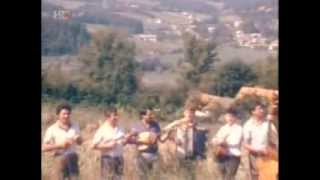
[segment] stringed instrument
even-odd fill
[[[269,144],[266,155],[257,159],[256,164],[259,174],[259,180],[277,180],[278,178],[278,152],[274,144]],[[277,95],[274,95],[274,98],[272,99],[271,108],[271,113],[268,119],[268,124],[269,122],[268,129],[268,142],[270,142],[271,134],[272,133],[271,124],[274,119],[277,115],[278,107]]]
[[[219,160],[220,159],[226,155],[227,155],[228,151],[227,147],[228,149],[228,147],[226,143],[224,143],[217,145],[213,150],[213,151],[215,159]],[[224,137],[223,142],[225,142],[229,135],[228,135]]]
[[[138,146],[138,150],[142,151],[148,149],[146,148],[150,147],[148,146],[153,144],[156,143],[157,139],[157,135],[155,133],[151,132],[142,132],[137,135],[137,142],[141,144]]]

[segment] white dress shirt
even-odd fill
[[[270,141],[275,141],[276,146],[277,144],[277,131],[274,125],[272,123],[271,126],[271,135],[273,136],[269,136],[273,139],[268,139],[268,132],[269,125],[269,121],[265,120],[264,120],[261,122],[257,122],[255,119],[251,118],[245,123],[244,128],[244,140],[245,142],[250,144],[254,150],[259,151],[267,150],[266,149]]]
[[[93,145],[96,145],[100,143],[108,141],[117,139],[123,136],[124,136],[124,134],[123,130],[118,127],[113,128],[108,124],[104,123],[97,131],[93,139]],[[113,157],[117,157],[122,156],[123,152],[123,145],[117,142],[117,143],[114,148],[107,150],[101,150],[101,155],[108,155]]]
[[[225,125],[219,129],[215,137],[212,139],[212,143],[215,144],[219,144],[225,140],[225,141],[228,146],[228,154],[231,155],[236,156],[240,156],[241,154],[241,144],[243,132],[242,127],[238,124],[235,123],[231,125],[229,124],[227,124]]]
[[[80,134],[80,129],[78,125],[74,123],[71,123],[71,126],[67,130],[62,128],[59,126],[59,122],[56,122],[48,128],[44,136],[43,143],[48,144],[61,144],[65,142],[66,142],[66,140],[74,138],[75,136],[79,136]],[[68,148],[64,150],[60,149],[55,151],[57,153],[65,155],[67,154],[74,153],[76,149],[76,144],[73,144]]]

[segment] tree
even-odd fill
[[[123,105],[129,103],[131,99],[131,95],[135,93],[137,86],[135,75],[137,65],[134,58],[135,54],[135,44],[127,40],[126,41],[127,34],[109,29],[104,31],[100,31],[93,35],[92,46],[82,51],[80,55],[79,59],[83,64],[82,72],[85,74],[82,80],[82,88],[96,95],[101,103],[109,104],[116,103]],[[89,87],[87,86],[91,83]]]
[[[190,68],[186,70],[185,75],[187,79],[197,86],[202,76],[203,75],[213,70],[214,64],[220,60],[217,56],[216,48],[216,44],[215,43],[211,41],[207,41],[199,39],[192,35],[188,34],[184,34],[183,38],[184,40],[184,58],[186,62],[190,65]]]
[[[52,18],[43,18],[42,21],[41,39],[42,43],[41,48],[42,55],[56,55],[73,54],[77,53],[81,45],[89,43],[90,36],[86,29],[84,25],[74,22],[67,22],[56,20]]]
[[[272,57],[268,57],[267,59],[262,61],[258,61],[254,66],[254,69],[258,77],[257,80],[257,84],[265,88],[277,89],[278,87],[278,63],[277,58]]]
[[[221,67],[221,68],[217,70],[217,72],[214,77],[214,81],[213,85],[210,89],[211,93],[216,94],[222,96],[228,96],[232,97],[236,95],[240,88],[245,85],[249,85],[255,82],[257,78],[257,76],[253,70],[251,69],[249,65],[243,63],[238,60],[227,63]]]

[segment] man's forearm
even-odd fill
[[[249,150],[247,151],[252,151],[253,150],[250,144],[244,144],[245,149]]]
[[[94,148],[100,150],[108,150],[113,148],[113,146],[112,146],[108,143],[100,143],[96,145],[95,144]]]
[[[46,152],[49,151],[60,149],[64,149],[59,145],[55,144],[44,144],[42,148],[42,151]]]

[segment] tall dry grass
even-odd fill
[[[99,153],[88,148],[97,127],[97,125],[103,121],[103,109],[98,107],[78,106],[73,108],[72,117],[72,121],[79,123],[81,130],[81,134],[84,138],[84,142],[77,150],[79,154],[80,176],[82,180],[99,180],[100,168]],[[189,176],[185,169],[179,166],[178,162],[174,155],[174,145],[169,140],[164,144],[159,143],[159,158],[155,165],[153,171],[149,173],[148,179],[153,180],[186,180]],[[199,162],[195,165],[196,179],[198,180],[211,179],[219,179],[219,174],[215,163],[213,159],[210,147],[207,153],[207,159]],[[139,180],[137,170],[137,166],[135,163],[135,159],[137,152],[134,145],[126,145],[124,156],[125,161],[124,170],[124,180]],[[42,136],[48,126],[55,122],[55,108],[57,104],[42,104]],[[132,124],[138,122],[138,117],[136,113],[132,112],[131,113],[120,110],[120,116],[121,118],[120,125],[126,129],[129,129]],[[42,180],[48,180],[50,177],[50,171],[52,164],[52,158],[49,153],[42,153]],[[243,157],[237,175],[237,180],[247,180],[248,178],[246,174],[248,167],[244,165],[247,164],[246,157]],[[215,133],[218,127],[214,125],[210,125],[210,129],[212,130],[209,135],[210,140]]]

